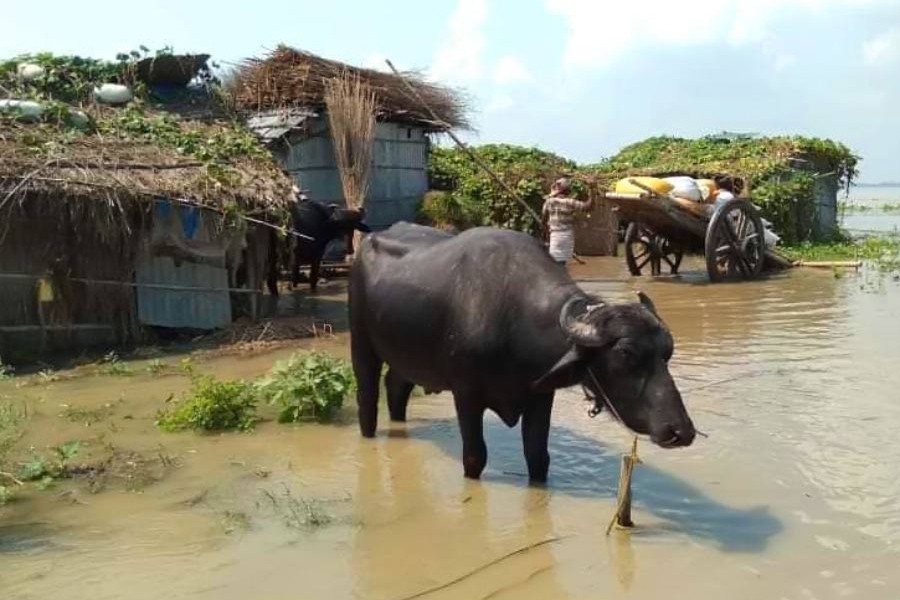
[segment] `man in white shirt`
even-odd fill
[[[568,178],[560,178],[552,185],[550,195],[546,197],[542,210],[542,217],[546,224],[549,232],[549,252],[552,258],[560,265],[564,265],[574,256],[574,220],[577,213],[587,211],[591,206],[590,200],[582,201],[569,197],[571,187]]]

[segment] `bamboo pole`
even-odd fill
[[[634,436],[630,455],[623,456],[618,486],[617,505],[616,511],[609,524],[606,531],[606,535],[609,535],[615,525],[624,528],[630,528],[634,526],[631,516],[632,493],[631,488],[631,484],[634,467],[641,462],[637,454],[637,445],[638,439]]]
[[[801,260],[794,263],[794,265],[799,267],[820,268],[850,268],[857,269],[862,266],[862,261],[807,261]]]
[[[385,60],[388,66],[405,84],[410,92],[426,110],[433,119],[433,123],[441,128],[473,161],[479,167],[521,205],[535,220],[543,233],[546,233],[541,218],[535,210],[519,197],[517,193],[504,181],[461,140],[456,135],[452,130],[451,126],[440,118],[418,92],[395,67],[390,60]]]

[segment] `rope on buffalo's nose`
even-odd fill
[[[584,385],[582,385],[582,390],[585,396],[585,401],[590,402],[592,405],[588,411],[588,415],[590,418],[594,418],[599,415],[602,410],[602,405],[598,401],[597,396],[593,395],[588,388]]]

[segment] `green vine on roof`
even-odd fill
[[[21,55],[0,62],[0,93],[3,97],[47,101],[57,101],[81,106],[90,102],[94,88],[105,83],[116,83],[131,86],[136,97],[145,97],[146,89],[136,76],[137,63],[147,58],[174,55],[173,47],[168,46],[152,52],[143,44],[138,50],[118,54],[115,61],[67,55],[55,55],[47,52]],[[220,82],[213,72],[217,65],[213,63],[201,67],[197,75],[197,83],[208,88],[218,86]],[[30,79],[21,77],[18,71],[20,66],[28,64],[40,67],[42,73]]]
[[[840,185],[848,186],[857,176],[858,157],[843,144],[831,140],[796,136],[758,137],[750,136],[708,136],[696,139],[689,139],[667,136],[656,136],[625,147],[617,155],[588,168],[599,173],[625,173],[639,171],[662,173],[685,173],[706,176],[721,174],[742,175],[749,178],[752,184],[801,165],[798,161],[808,161],[808,170],[823,173],[832,172],[836,174]]]
[[[827,139],[792,136],[767,137],[718,135],[694,139],[658,136],[627,146],[614,156],[587,169],[597,174],[618,177],[636,173],[660,176],[683,174],[698,177],[713,177],[717,175],[730,175],[744,178],[750,189],[750,196],[786,243],[790,244],[812,239],[827,238],[834,232],[819,230],[816,216],[818,180],[833,177],[839,188],[847,189],[858,174],[858,157],[843,144]]]
[[[179,153],[203,162],[214,163],[227,163],[236,159],[246,158],[266,160],[271,160],[271,156],[259,142],[254,134],[237,123],[224,124],[211,130],[207,128],[193,128],[184,124],[171,114],[159,112],[155,113],[148,112],[138,105],[135,104],[114,112],[105,118],[98,120],[98,131],[101,135],[117,137],[123,139],[143,141],[172,148]]]

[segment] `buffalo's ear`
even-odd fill
[[[577,346],[573,346],[549,371],[532,384],[532,389],[537,392],[550,392],[560,388],[572,386],[582,380],[585,375],[587,362],[583,353]]]
[[[365,233],[369,233],[371,232],[371,228],[363,222],[359,222],[355,224],[355,229],[356,229],[361,232]]]

